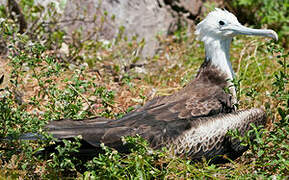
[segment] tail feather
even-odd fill
[[[47,138],[43,137],[43,135],[36,133],[28,133],[21,135],[19,139],[22,140],[43,140]]]
[[[53,135],[53,137],[60,139],[66,139],[75,137],[81,135],[84,140],[90,144],[95,147],[98,147],[100,143],[99,143],[105,133],[109,128],[110,130],[110,125],[107,124],[112,121],[111,119],[101,118],[96,117],[98,118],[93,118],[78,120],[65,119],[56,121],[52,121],[46,126],[47,130],[48,133]]]
[[[36,133],[26,133],[24,134],[23,134],[19,137],[16,139],[21,140],[43,140],[46,138],[44,137],[40,134]],[[15,140],[15,137],[11,136],[6,136],[8,137],[2,138],[0,140],[8,141],[13,140]]]

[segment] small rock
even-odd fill
[[[60,53],[65,55],[68,56],[69,54],[69,46],[65,43],[63,42],[60,49],[59,50]]]

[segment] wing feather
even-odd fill
[[[236,155],[236,154],[244,152],[247,148],[241,145],[239,140],[233,139],[227,135],[228,130],[232,130],[237,129],[243,134],[251,128],[249,123],[253,123],[257,126],[260,125],[264,125],[266,122],[266,115],[264,111],[260,109],[254,108],[253,109],[238,111],[228,114],[221,114],[209,117],[204,117],[197,120],[191,121],[191,128],[186,131],[181,135],[176,138],[173,143],[177,154],[186,154],[194,159],[198,159],[204,156],[207,158],[211,158],[214,156],[224,154],[231,154]]]

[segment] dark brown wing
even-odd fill
[[[199,73],[197,76],[197,78],[184,88],[178,92],[172,95],[163,97],[158,97],[148,102],[142,107],[126,115],[122,118],[113,122],[114,123],[123,123],[133,125],[131,124],[136,124],[140,125],[145,123],[149,123],[153,120],[160,121],[173,121],[179,119],[191,119],[215,115],[215,114],[232,112],[233,108],[231,101],[232,97],[230,94],[226,93],[224,89],[228,86],[227,78],[225,74],[221,72],[209,62],[205,62],[200,69]]]
[[[67,120],[63,120],[56,122],[51,122],[48,126],[49,132],[58,138],[70,138],[74,136],[81,135],[85,141],[95,147],[99,147],[99,143],[104,143],[109,146],[118,149],[122,147],[121,136],[133,136],[138,134],[149,141],[152,147],[161,147],[171,143],[185,132],[193,128],[194,121],[198,121],[202,118],[213,116],[222,113],[227,113],[232,111],[231,99],[231,95],[226,93],[224,89],[227,85],[226,76],[208,62],[205,62],[200,69],[196,79],[180,91],[172,95],[164,97],[157,97],[146,103],[143,107],[139,108],[132,112],[117,120],[105,120],[97,118],[95,119],[77,121]],[[206,121],[206,119],[201,119],[201,121]]]
[[[66,120],[52,122],[48,127],[50,133],[59,138],[69,138],[78,135],[82,135],[84,141],[89,143],[92,146],[87,149],[94,150],[99,150],[100,143],[103,143],[118,150],[123,151],[124,147],[121,140],[121,136],[133,136],[137,134],[148,140],[153,148],[167,147],[172,149],[177,154],[187,156],[195,160],[200,159],[203,157],[212,158],[216,156],[225,154],[231,158],[235,158],[242,154],[248,147],[241,146],[239,141],[226,136],[227,131],[237,129],[243,134],[250,129],[250,123],[257,125],[265,124],[266,118],[265,112],[257,108],[248,110],[238,111],[227,114],[219,114],[207,117],[198,118],[193,120],[179,119],[170,122],[166,121],[151,120],[150,124],[144,123],[136,127],[136,124],[126,125],[121,123],[117,124],[110,120],[106,120],[100,123],[98,119],[92,119],[80,121]],[[86,151],[83,155],[88,155],[86,152],[92,153],[90,151]]]
[[[59,138],[69,138],[78,135],[82,135],[84,140],[97,147],[101,141],[112,146],[116,144],[120,144],[120,137],[125,136],[138,134],[149,140],[152,144],[152,146],[160,146],[168,141],[177,137],[183,132],[192,127],[190,121],[197,118],[211,116],[220,113],[226,113],[232,110],[230,102],[231,96],[224,91],[224,87],[227,85],[226,76],[209,63],[205,62],[200,69],[196,79],[194,80],[187,86],[175,94],[168,96],[155,98],[148,102],[142,107],[134,111],[129,113],[122,118],[117,120],[111,121],[106,120],[102,123],[96,123],[101,120],[99,118],[74,122],[70,120],[64,120],[56,122],[52,122],[47,126],[50,132]]]

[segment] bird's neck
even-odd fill
[[[212,62],[212,64],[219,68],[219,69],[227,75],[229,80],[232,80],[234,77],[234,73],[230,60],[230,56],[229,52],[230,50],[230,46],[232,39],[230,38],[226,39],[221,39],[206,41],[205,43],[205,47],[206,59],[210,59]]]
[[[229,81],[227,86],[229,89],[232,96],[232,104],[237,104],[236,90],[234,86],[233,85],[232,81],[235,75],[230,61],[230,46],[232,39],[230,38],[226,38],[228,39],[221,39],[213,40],[205,42],[205,47],[206,59],[212,60],[211,61],[212,65],[216,66],[218,68],[224,73],[225,73],[227,77],[226,81]]]

